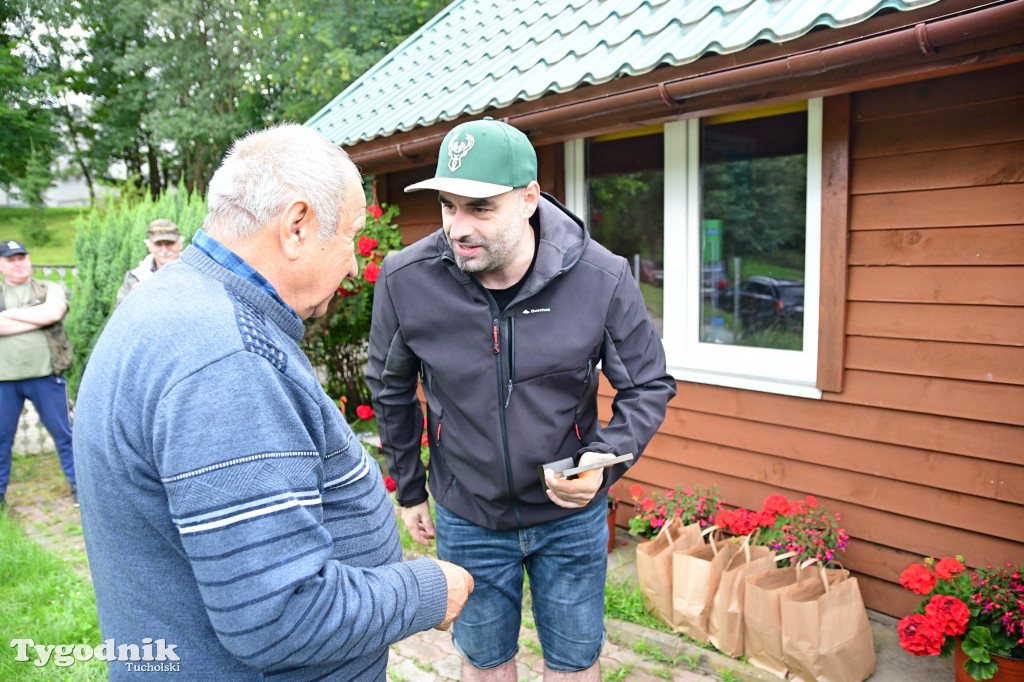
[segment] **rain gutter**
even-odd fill
[[[594,116],[623,112],[661,102],[670,107],[676,107],[694,98],[752,86],[812,76],[869,63],[916,55],[935,57],[940,49],[1005,31],[1009,28],[1024,25],[1024,0],[1013,1],[953,16],[933,19],[890,32],[742,66],[688,76],[629,91],[586,100],[580,100],[508,117],[504,120],[524,131],[534,131],[571,120],[576,121]],[[352,154],[353,161],[364,167],[398,158],[408,161],[425,154],[434,154],[445,132],[441,132],[405,143]]]

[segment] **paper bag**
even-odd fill
[[[672,598],[673,616],[673,629],[703,643],[708,643],[708,621],[712,602],[719,585],[722,573],[739,547],[729,541],[718,546],[712,537],[709,544],[703,544],[691,549],[674,552],[672,559],[673,571]]]
[[[672,554],[677,549],[686,549],[701,543],[700,527],[695,524],[685,525],[676,517],[671,517],[652,541],[638,545],[636,549],[637,577],[645,607],[669,625],[672,626]]]
[[[710,642],[720,651],[732,657],[740,657],[744,652],[743,630],[744,599],[747,576],[759,574],[775,568],[775,553],[767,547],[749,545],[749,536],[743,542],[724,570],[717,590],[712,601],[708,623],[708,634]]]
[[[826,571],[819,569],[819,579],[803,583],[782,595],[780,603],[781,613],[783,658],[794,679],[803,682],[862,682],[874,672],[875,654],[871,631],[857,580],[845,570]]]
[[[780,598],[784,592],[798,585],[801,574],[798,566],[773,569],[761,574],[747,576],[744,603],[744,654],[750,663],[781,678],[786,678],[789,671],[783,659],[782,648],[781,615]]]

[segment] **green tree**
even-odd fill
[[[303,122],[445,6],[448,0],[344,0],[335,4],[307,0],[13,0],[0,8],[0,20],[6,32],[0,38],[0,159],[0,184],[23,174],[29,134],[42,148],[64,152],[88,182],[118,184],[109,170],[123,165],[154,198],[181,180],[201,193],[230,143],[244,132],[282,121]],[[88,98],[88,108],[77,107],[71,92]]]
[[[31,37],[33,23],[32,14],[25,0],[12,0],[0,4],[0,187],[9,188],[16,178],[26,178],[26,171],[34,146],[43,159],[52,159],[60,146],[59,138],[52,129],[53,119],[51,108],[51,78],[40,68]]]
[[[54,185],[51,163],[47,155],[30,141],[30,151],[23,175],[15,180],[18,189],[14,194],[27,203],[32,210],[29,235],[34,244],[41,245],[50,243],[52,237],[46,229],[43,222],[44,198],[45,192]]]
[[[259,68],[253,71],[253,82],[270,95],[272,105],[271,116],[274,121],[286,120],[304,122],[361,75],[447,6],[451,0],[345,0],[329,3],[319,3],[308,0],[281,0],[265,4],[260,29],[263,35],[273,36],[260,56]]]

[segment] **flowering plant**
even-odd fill
[[[607,510],[609,514],[613,514],[617,511],[620,498],[615,495],[613,489],[609,489],[607,497]]]
[[[990,567],[968,573],[960,556],[943,558],[937,561],[932,558],[925,559],[923,564],[912,564],[902,572],[899,583],[914,593],[928,596],[913,613],[899,621],[898,628],[901,646],[911,654],[948,656],[953,650],[956,638],[964,638],[961,647],[966,657],[964,669],[973,680],[991,679],[999,668],[992,655],[1024,659],[1024,584],[1021,579],[1021,567],[1008,564],[1000,568]]]
[[[763,527],[758,544],[763,544],[780,553],[793,552],[790,563],[795,564],[811,559],[817,560],[827,565],[835,561],[840,552],[844,552],[849,542],[849,536],[845,529],[840,527],[841,517],[839,513],[829,514],[819,503],[815,497],[808,495],[803,499],[790,501],[783,495],[770,495],[759,515],[759,521]]]
[[[809,559],[816,559],[827,565],[836,559],[838,552],[844,551],[850,539],[845,529],[839,527],[840,514],[828,514],[810,494],[805,499],[792,501],[780,494],[773,494],[767,498],[760,511],[753,511],[741,507],[734,510],[722,509],[715,515],[714,524],[734,535],[755,535],[752,544],[768,546],[775,551],[793,553],[789,560],[793,565]]]
[[[698,487],[680,487],[663,492],[655,492],[648,497],[640,484],[633,484],[629,490],[633,500],[636,514],[629,520],[629,534],[649,539],[654,538],[667,520],[674,516],[680,518],[684,524],[698,523],[702,528],[709,525],[724,503],[717,487],[704,488]]]

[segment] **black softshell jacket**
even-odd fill
[[[592,241],[583,223],[549,195],[543,194],[531,224],[541,232],[535,264],[515,299],[502,312],[475,278],[460,272],[442,229],[385,258],[375,289],[367,374],[386,463],[397,486],[397,500],[405,507],[426,501],[426,473],[419,457],[423,421],[416,385],[421,381],[428,409],[427,430],[430,452],[430,490],[436,501],[462,518],[491,529],[505,530],[532,526],[579,512],[554,505],[545,495],[538,473],[538,465],[592,451],[639,456],[664,419],[667,401],[676,393],[675,380],[667,374],[664,351],[626,260]],[[611,422],[603,428],[597,418],[598,363],[616,392]],[[605,490],[627,470],[628,463],[605,469]],[[592,504],[603,504],[604,494],[598,494]]]

